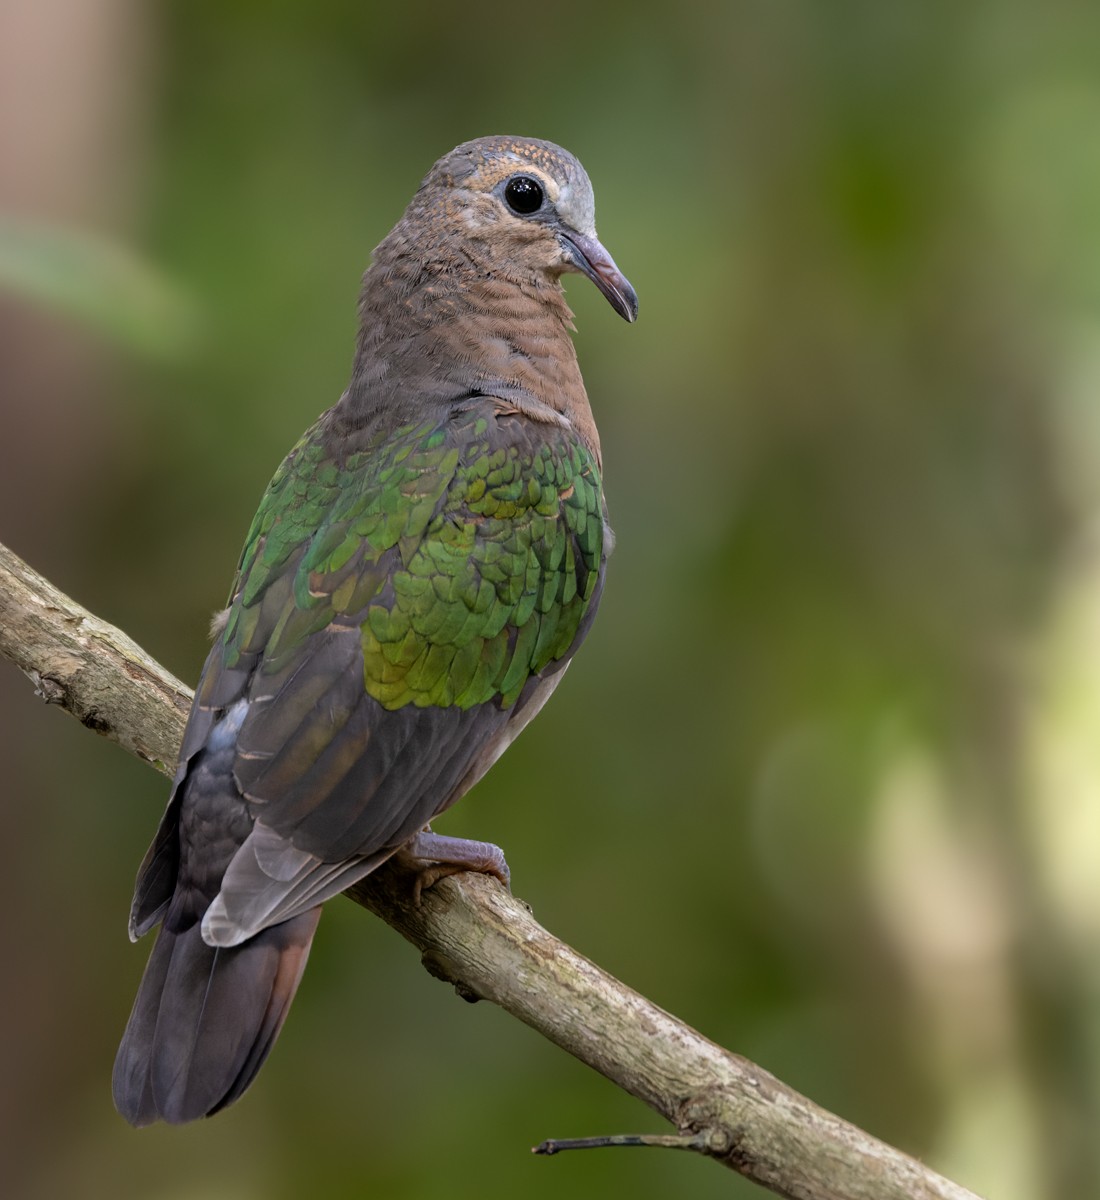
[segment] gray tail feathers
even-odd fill
[[[321,910],[319,906],[288,921],[265,929],[238,947],[214,949],[203,943],[198,922],[178,933],[162,927],[149,960],[116,1059],[113,1077],[114,1102],[120,1113],[136,1127],[161,1119],[177,1124],[213,1114],[239,1097],[253,1080],[280,1031],[304,969]]]

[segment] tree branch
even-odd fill
[[[814,1104],[754,1064],[721,1048],[621,983],[542,928],[520,901],[487,876],[464,874],[439,882],[416,907],[407,875],[393,868],[379,870],[348,893],[419,948],[428,972],[453,984],[461,996],[491,1000],[664,1116],[679,1130],[682,1138],[618,1139],[617,1144],[662,1144],[697,1150],[778,1194],[796,1200],[978,1200],[973,1194]],[[192,694],[125,635],[81,608],[0,544],[0,651],[31,678],[39,695],[171,776]],[[560,1143],[544,1143],[543,1152],[567,1148]]]

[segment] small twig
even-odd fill
[[[790,1200],[977,1200],[974,1194],[808,1100],[756,1065],[720,1047],[599,968],[539,925],[524,904],[487,876],[465,874],[441,881],[416,905],[404,874],[382,868],[348,892],[418,947],[431,974],[454,984],[465,997],[491,1000],[666,1117],[681,1133],[664,1140],[593,1140],[598,1144],[662,1144],[695,1150]],[[78,606],[0,545],[0,651],[34,680],[38,693],[167,774],[173,773],[191,693],[123,634]]]
[[[549,1139],[532,1148],[532,1154],[550,1156],[564,1151],[613,1147],[636,1147],[643,1146],[705,1152],[707,1139],[705,1134],[681,1135],[637,1135],[627,1134],[568,1139]]]

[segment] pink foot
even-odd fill
[[[472,871],[491,875],[497,878],[506,888],[510,888],[510,872],[502,850],[494,844],[439,835],[425,829],[416,835],[393,856],[401,865],[416,872],[414,900],[419,907],[422,893],[444,877],[465,871]]]

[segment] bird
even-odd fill
[[[281,1029],[306,964],[322,905],[396,855],[418,872],[418,887],[460,870],[482,871],[509,883],[507,862],[498,846],[435,834],[430,823],[475,784],[544,705],[588,633],[600,602],[613,539],[603,493],[601,445],[572,341],[573,320],[560,280],[568,272],[585,275],[627,323],[637,318],[637,294],[596,236],[592,184],[577,158],[552,142],[498,135],[463,143],[434,163],[394,228],[375,249],[363,278],[349,387],[292,448],[267,487],[245,540],[228,607],[212,624],[213,643],[198,683],[167,808],[139,870],[128,924],[132,941],[160,924],[112,1072],[114,1105],[130,1124],[183,1123],[221,1111],[249,1088]]]

